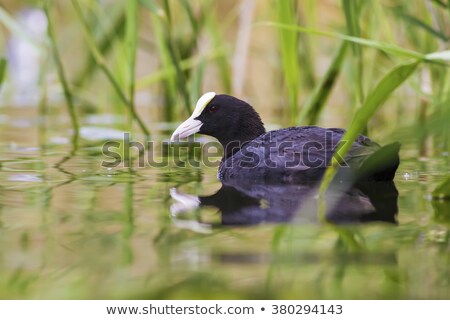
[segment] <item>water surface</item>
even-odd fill
[[[2,113],[0,120],[0,298],[76,299],[143,298],[171,298],[348,299],[397,298],[408,299],[450,299],[450,206],[448,202],[434,202],[428,199],[432,189],[449,172],[448,156],[420,160],[403,156],[395,181],[398,192],[398,212],[392,222],[380,221],[332,225],[318,223],[313,211],[305,209],[298,213],[297,219],[263,220],[252,223],[224,223],[223,217],[215,205],[193,206],[188,210],[177,210],[177,201],[173,199],[174,191],[191,197],[194,202],[197,196],[212,196],[223,187],[216,177],[217,169],[206,166],[179,168],[173,165],[163,168],[106,168],[99,165],[104,158],[100,148],[107,137],[121,132],[112,132],[107,121],[85,128],[78,150],[73,154],[65,117],[47,123],[33,115],[33,111],[20,109]],[[272,204],[261,201],[259,206],[264,209]],[[168,138],[162,134],[154,139]],[[404,149],[401,154],[413,154]]]

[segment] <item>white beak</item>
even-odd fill
[[[217,94],[213,92],[207,92],[198,100],[195,108],[191,116],[185,121],[176,129],[172,135],[170,140],[171,142],[180,140],[198,132],[203,124],[200,120],[194,120],[201,114],[204,109],[208,104]]]
[[[203,124],[201,121],[197,120],[192,117],[190,117],[185,121],[177,127],[177,128],[173,133],[170,140],[171,142],[180,140],[185,138],[195,133],[199,132],[200,129]]]

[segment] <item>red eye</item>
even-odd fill
[[[217,111],[218,111],[219,108],[215,105],[213,105],[209,108],[209,112],[213,113]]]

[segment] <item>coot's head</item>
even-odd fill
[[[228,150],[253,139],[265,132],[264,126],[257,112],[247,103],[241,100],[231,96],[223,94],[217,94],[213,92],[208,92],[199,99],[191,116],[176,129],[171,137],[171,141],[174,141],[185,138],[195,133],[205,134],[213,137],[219,140],[225,150],[226,155]]]

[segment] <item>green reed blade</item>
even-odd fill
[[[63,89],[64,96],[67,102],[67,106],[71,121],[74,132],[73,140],[73,144],[74,150],[77,149],[78,140],[79,134],[79,125],[73,99],[73,95],[71,91],[66,77],[65,72],[60,53],[57,46],[56,37],[53,24],[53,21],[50,14],[50,1],[46,1],[44,5],[44,11],[47,18],[48,24],[47,30],[49,39],[51,44],[53,58],[55,62],[59,79]]]
[[[432,193],[432,197],[436,199],[450,199],[450,176],[447,176],[442,182],[438,184],[438,186],[434,189]]]
[[[160,81],[165,80],[176,75],[175,68],[170,64],[156,71],[137,80],[136,84],[138,89],[148,87]],[[222,55],[225,50],[223,47],[219,47],[205,53],[204,56],[199,56],[199,55],[188,58],[180,62],[180,67],[182,71],[186,71],[198,67],[205,61],[218,59]]]
[[[163,11],[159,6],[156,1],[150,0],[140,0],[140,3],[154,14],[164,17],[165,16]]]
[[[340,73],[347,50],[347,42],[343,41],[341,44],[324,76],[316,87],[314,91],[307,101],[300,114],[297,123],[302,124],[306,122],[308,125],[312,125],[316,124],[321,113],[329,96]]]
[[[80,5],[78,0],[71,0],[77,14],[77,16],[83,28],[84,34],[90,50],[97,64],[103,72],[110,82],[119,97],[128,109],[131,114],[138,124],[143,133],[149,137],[150,133],[143,121],[137,113],[134,107],[131,103],[115,78],[111,71],[106,64],[106,60],[103,56],[98,47],[91,32],[90,32],[88,24],[84,16]]]
[[[396,45],[379,41],[362,38],[354,37],[339,33],[322,31],[319,30],[302,27],[296,25],[273,22],[272,21],[259,23],[262,25],[274,27],[282,29],[291,30],[298,32],[303,32],[320,36],[323,36],[342,40],[375,48],[384,52],[398,56],[409,58],[420,59],[426,59],[424,54],[412,50],[406,49]]]
[[[98,40],[96,42],[99,49],[100,53],[104,56],[111,50],[115,42],[120,38],[121,38],[124,32],[125,20],[125,16],[122,11],[114,16],[114,20],[110,28],[98,36]],[[77,74],[73,82],[75,87],[81,87],[85,82],[85,81],[91,77],[97,69],[97,64],[95,59],[89,50],[87,57],[85,59],[84,65]]]
[[[199,65],[194,71],[193,69],[193,74],[191,82],[190,94],[191,100],[191,105],[195,105],[196,101],[198,100],[202,93],[202,85],[206,67],[206,62],[204,58],[199,64]]]
[[[162,0],[163,4],[163,8],[168,22],[168,25],[171,25],[172,21],[172,15],[169,0]]]
[[[191,4],[188,0],[182,0],[181,3],[188,16],[189,20],[190,23],[193,30],[194,36],[198,35],[200,31],[201,23],[202,22],[201,19],[197,19],[194,14]]]
[[[180,66],[181,60],[178,51],[170,36],[166,40],[166,46],[172,63],[175,69],[178,89],[179,90],[184,101],[184,106],[186,110],[189,115],[191,112],[190,99],[188,90],[187,89],[187,80],[185,75]]]
[[[431,0],[431,1],[440,6],[444,8],[447,8],[447,4],[442,0]]]
[[[360,38],[361,35],[359,19],[360,19],[361,9],[364,2],[357,1],[351,0],[342,0],[342,3],[347,27],[347,31],[350,36],[356,37]],[[351,43],[352,50],[357,62],[356,65],[356,77],[355,82],[358,89],[355,91],[357,98],[358,103],[362,103],[364,99],[363,76],[364,69],[363,56],[361,45],[355,43]]]
[[[336,159],[344,159],[352,144],[367,124],[373,115],[385,101],[416,69],[420,63],[420,59],[415,61],[399,65],[395,67],[384,77],[380,81],[373,91],[368,95],[364,103],[354,116],[351,124],[342,139],[343,143],[338,150],[335,151],[339,157],[333,157],[332,162],[327,169],[323,180],[320,186],[320,195],[323,197],[325,193],[336,174],[340,164]]]
[[[166,101],[164,112],[166,121],[172,121],[174,112],[173,107],[177,102],[177,94],[180,93],[183,100],[184,109],[190,115],[191,109],[187,75],[183,72],[182,65],[182,57],[180,52],[182,44],[181,41],[174,37],[171,15],[171,7],[168,1],[163,2],[163,9],[156,9],[158,3],[154,2],[150,7],[150,0],[146,0],[148,3],[152,13],[151,18],[154,31],[156,35],[156,41],[159,56],[163,69],[173,69],[176,74],[170,73],[166,74],[167,77],[164,83],[164,94]],[[183,8],[189,16],[191,11],[189,3],[184,3]],[[189,44],[194,44],[196,37]]]
[[[438,30],[436,30],[431,26],[425,22],[418,18],[407,13],[402,9],[401,8],[397,8],[393,10],[396,15],[397,16],[407,22],[407,24],[412,26],[423,30],[434,37],[444,41],[448,41],[450,39],[448,35],[445,34]]]
[[[5,78],[7,64],[7,60],[3,57],[0,57],[0,87],[3,82]]]
[[[167,30],[167,18],[163,10],[157,10],[162,14],[156,14],[152,11],[150,17],[155,38],[156,44],[156,50],[162,69],[167,71],[159,73],[160,72],[155,72],[141,80],[138,80],[138,86],[147,86],[155,82],[163,80],[165,103],[163,111],[164,113],[164,120],[169,122],[174,120],[174,106],[176,105],[177,87],[177,83],[175,67],[172,64],[169,52],[165,41]],[[153,3],[153,1],[147,1],[145,2]],[[158,77],[160,73],[163,77]]]
[[[298,106],[299,74],[298,51],[298,37],[295,29],[283,28],[279,28],[279,35],[281,60],[285,84],[288,96],[289,97],[290,119],[291,125],[295,124],[295,120],[298,114]],[[290,0],[276,0],[276,11],[277,19],[280,25],[294,25],[297,23],[294,2]]]
[[[127,2],[126,15],[125,40],[126,52],[126,59],[128,63],[128,68],[127,81],[129,101],[131,106],[131,109],[135,109],[135,79],[136,57],[137,49],[138,27],[139,22],[138,9],[138,0],[130,0]],[[132,114],[130,114],[130,121],[129,125],[131,129],[131,124]]]
[[[215,9],[212,2],[208,6],[204,6],[204,12],[208,12],[210,13],[205,15],[205,29],[211,37],[212,47],[217,54],[216,57],[215,62],[219,71],[219,77],[225,93],[231,93],[232,80],[230,60],[227,54],[227,47],[223,45],[227,43],[223,30],[227,30],[233,22],[234,17],[238,11],[239,5],[235,5],[231,11],[225,17],[217,15],[217,9]]]
[[[342,0],[342,4],[346,21],[347,29],[348,34],[355,37],[360,37],[361,33],[359,24],[360,6],[359,1],[347,0]],[[361,50],[360,45],[352,44],[352,50],[356,55],[360,55]]]

